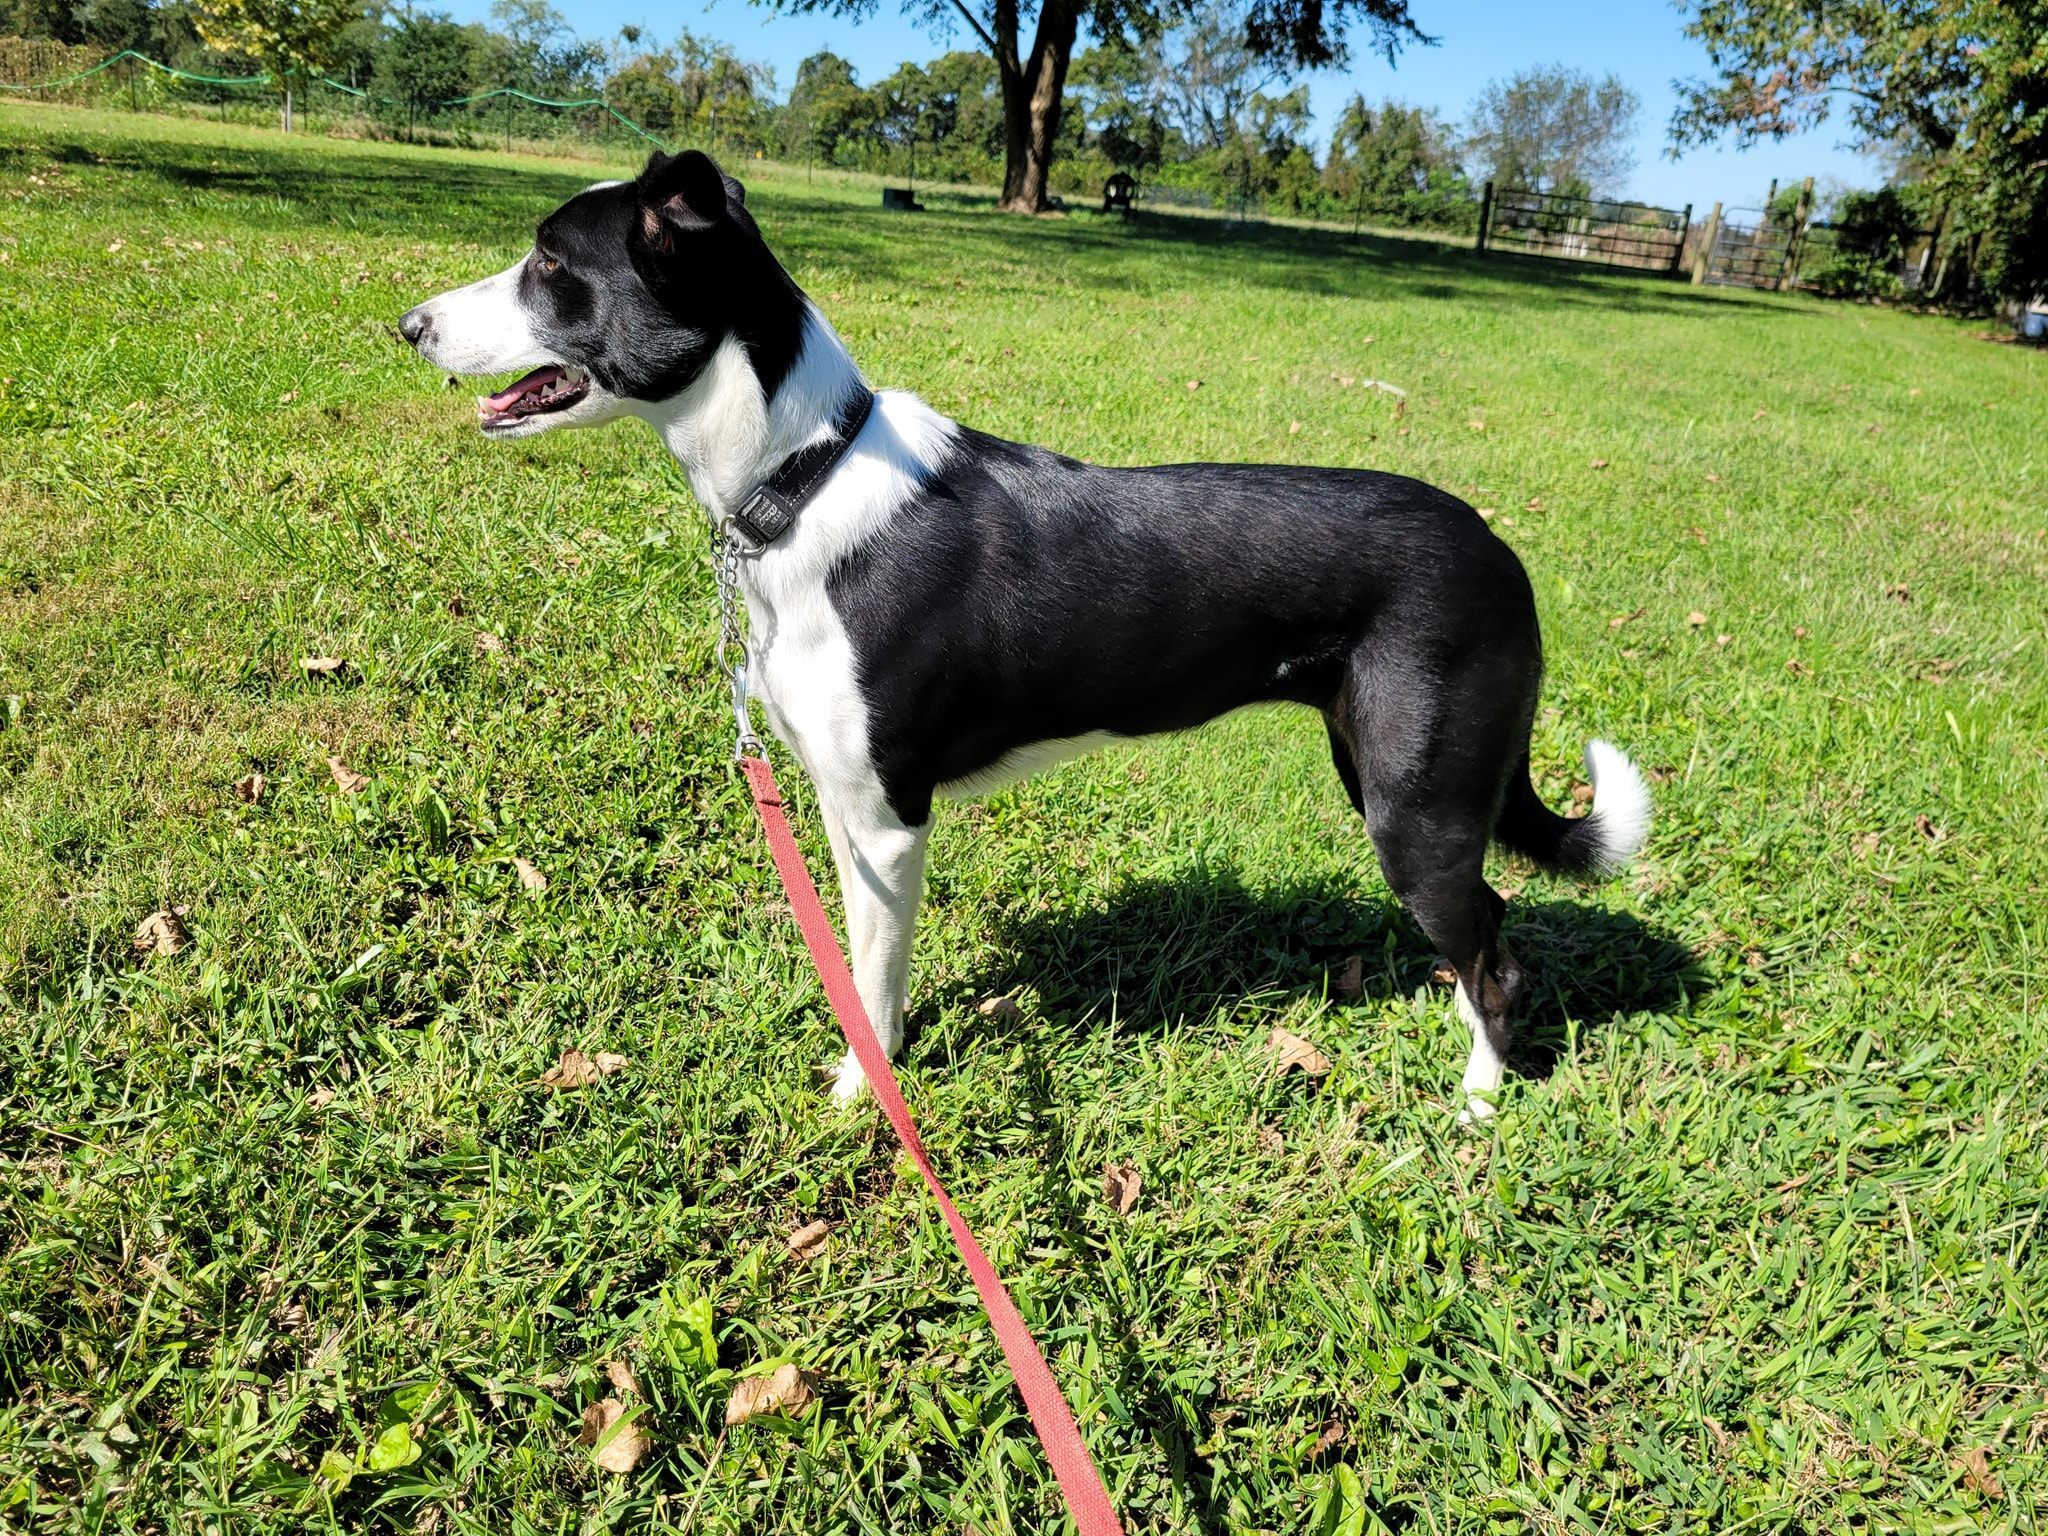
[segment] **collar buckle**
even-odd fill
[[[765,483],[727,516],[728,525],[758,550],[771,544],[786,532],[795,521],[798,505]]]

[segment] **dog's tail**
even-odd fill
[[[1575,820],[1554,814],[1538,797],[1530,780],[1527,754],[1511,780],[1494,832],[1501,845],[1557,872],[1582,876],[1610,875],[1622,869],[1642,846],[1650,829],[1651,805],[1646,785],[1631,761],[1616,747],[1595,738],[1585,746],[1585,765],[1596,795],[1589,813]]]

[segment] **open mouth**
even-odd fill
[[[590,389],[589,376],[581,369],[547,365],[533,370],[502,391],[478,399],[480,426],[487,431],[512,425],[528,417],[564,410],[584,398]]]

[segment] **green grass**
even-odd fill
[[[750,205],[872,373],[982,427],[1110,461],[1282,458],[1416,473],[1491,509],[1535,577],[1551,663],[1534,749],[1541,790],[1566,805],[1583,737],[1607,735],[1656,772],[1656,833],[1629,878],[1588,889],[1503,867],[1548,1075],[1516,1077],[1485,1135],[1452,1123],[1465,1039],[1418,931],[1393,907],[1308,714],[1266,711],[1076,764],[940,820],[903,1077],[936,1159],[1037,1326],[1131,1531],[2036,1531],[2048,1496],[2047,675],[2044,671],[2044,358],[1939,320],[1477,257],[1436,246],[1190,222],[1015,221],[948,204],[913,221],[870,208],[871,190],[768,171]],[[946,1234],[873,1112],[830,1113],[814,1079],[836,1040],[728,759],[700,517],[650,436],[627,428],[500,447],[389,332],[410,302],[503,264],[588,169],[74,111],[0,109],[0,1526],[10,1532],[1036,1532],[1060,1527],[1051,1483]],[[637,1371],[655,1453],[630,1476],[598,1470],[574,1431],[616,1360]],[[823,1404],[798,1421],[718,1431],[732,1378],[788,1359],[820,1374]],[[1320,1085],[1270,1076],[1258,1046],[1275,1024],[1311,1037],[1335,1062]],[[538,1080],[569,1045],[627,1053],[631,1067],[580,1094]],[[402,1422],[411,1465],[322,1479]],[[184,906],[186,951],[138,959],[136,923]],[[836,1222],[825,1258],[793,1262],[786,1235],[819,1216]],[[1101,1198],[1109,1161],[1142,1171],[1128,1217]],[[806,792],[784,768],[815,865],[828,863]],[[371,776],[361,795],[335,792],[329,753]],[[1348,955],[1363,956],[1361,997],[1333,993]]]

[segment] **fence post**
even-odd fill
[[[1927,285],[1947,219],[1948,208],[1945,202],[1938,211],[1932,228],[1928,235],[1928,242],[1921,258],[1915,284],[1917,290],[1923,297],[1927,297]]]
[[[1713,250],[1718,241],[1722,218],[1722,202],[1716,201],[1712,208],[1700,241],[1695,250],[1691,278],[1692,286],[1703,286],[1708,278]]]
[[[127,88],[131,112],[138,111],[136,84],[137,66],[135,60],[129,59],[126,64]]]
[[[1477,235],[1474,249],[1476,254],[1484,254],[1487,249],[1487,242],[1494,195],[1494,184],[1491,179],[1483,184]]]
[[[1814,178],[1810,176],[1803,180],[1795,206],[1792,225],[1787,237],[1779,275],[1775,286],[1778,291],[1790,291],[1796,288],[1799,259],[1811,210]]]
[[[504,125],[505,149],[509,155],[512,147],[511,125],[512,115],[512,98],[509,94],[504,97],[505,102]]]
[[[1669,275],[1676,276],[1682,264],[1686,239],[1691,229],[1692,204],[1688,203],[1683,210],[1679,232],[1668,270]]]

